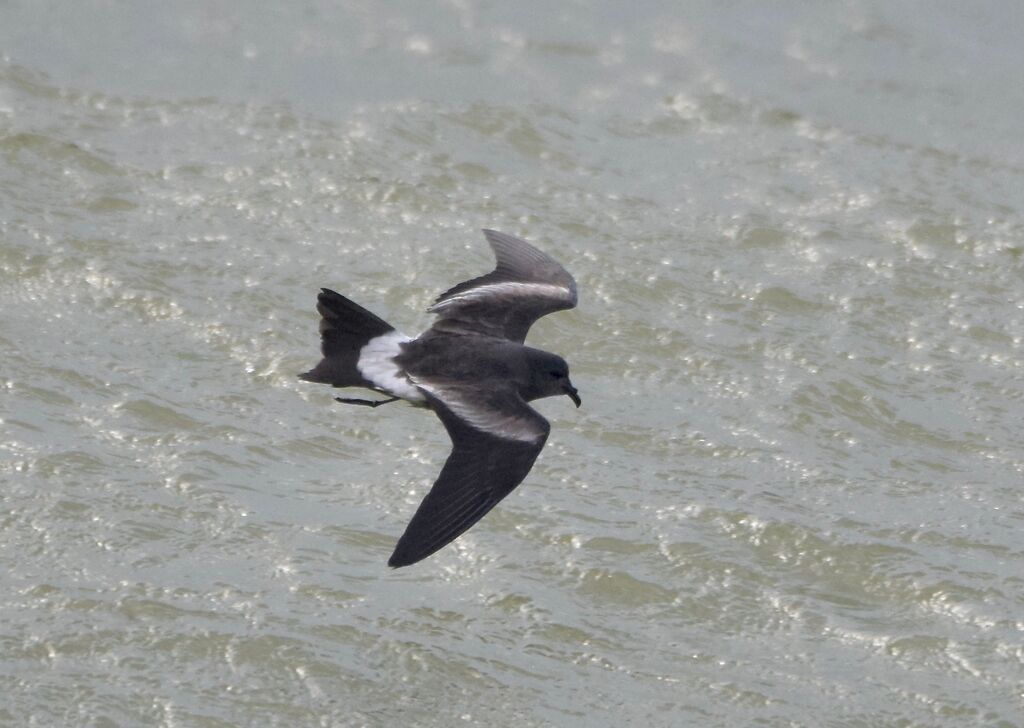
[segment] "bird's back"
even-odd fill
[[[424,379],[473,382],[494,378],[516,382],[525,382],[528,375],[527,366],[527,347],[507,340],[485,336],[451,335],[429,332],[425,335],[402,345],[402,352],[394,361],[414,379],[420,377]]]

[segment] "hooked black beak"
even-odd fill
[[[570,384],[567,383],[565,386],[566,395],[570,397],[575,404],[577,408],[581,406],[581,398],[579,397],[577,389]]]

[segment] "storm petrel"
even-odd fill
[[[323,288],[318,296],[323,359],[301,379],[341,387],[362,387],[390,396],[382,400],[335,398],[340,402],[374,407],[400,400],[435,411],[452,440],[452,450],[434,485],[422,501],[387,562],[392,568],[410,565],[430,556],[469,529],[526,478],[550,432],[550,423],[527,403],[535,399],[566,394],[579,408],[581,400],[570,380],[566,361],[557,355],[523,345],[530,326],[541,316],[576,306],[577,294],[575,279],[554,259],[519,238],[491,230],[483,230],[498,262],[493,272],[461,283],[441,294],[428,310],[439,318],[417,338],[406,337],[377,316],[330,289]]]

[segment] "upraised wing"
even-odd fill
[[[573,308],[577,302],[576,284],[572,276],[553,258],[519,238],[491,230],[483,230],[496,256],[498,266],[491,273],[460,283],[442,294],[428,310],[439,317],[430,330],[440,332],[482,334],[504,338],[522,344],[530,328],[537,319],[552,312]]]
[[[406,566],[424,559],[451,542],[471,527],[524,480],[546,441],[550,428],[546,419],[534,410],[510,387],[487,391],[459,385],[442,385],[416,381],[417,386],[426,393],[428,403],[444,424],[452,441],[453,448],[438,478],[420,505],[397,544],[388,564],[392,567]]]

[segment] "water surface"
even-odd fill
[[[57,8],[13,3],[0,9],[0,514],[0,724],[15,726],[274,726],[513,725],[1018,726],[1024,713],[1024,455],[1024,356],[1024,181],[1021,11],[1016,3],[688,4],[491,5],[480,3],[175,3],[143,11],[97,1]],[[439,292],[492,266],[480,227],[522,234],[564,262],[580,283],[580,308],[539,321],[529,342],[567,357],[585,406],[554,399],[536,405],[554,424],[549,444],[525,484],[458,542],[418,566],[391,572],[385,559],[447,454],[447,435],[428,411],[340,407],[329,390],[294,378],[318,359],[314,299],[319,285],[338,289],[411,334],[430,324],[424,310]]]

